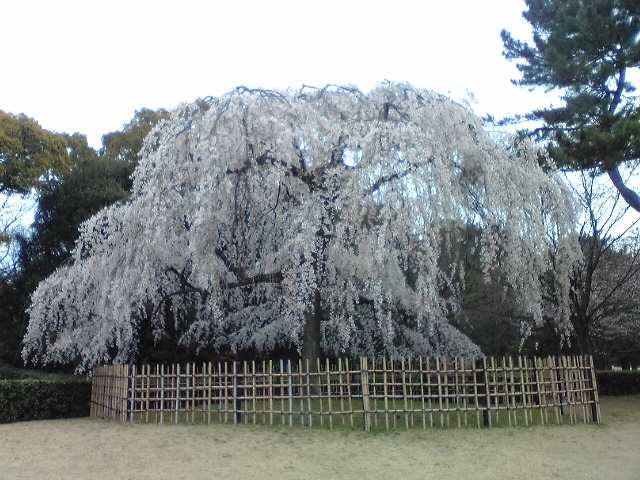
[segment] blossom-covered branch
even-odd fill
[[[40,285],[33,298],[23,357],[42,362],[77,362],[80,369],[105,361],[125,362],[135,358],[142,316],[154,332],[165,330],[167,321],[188,323],[179,342],[214,348],[268,350],[282,344],[295,345],[308,359],[323,355],[480,355],[479,349],[448,322],[461,313],[459,293],[464,290],[464,250],[452,248],[451,235],[463,227],[476,230],[479,267],[487,279],[499,272],[502,285],[508,285],[523,314],[534,322],[548,315],[561,324],[567,320],[568,272],[576,259],[577,243],[573,235],[574,211],[570,194],[555,173],[541,170],[536,149],[526,143],[507,150],[484,134],[481,121],[459,105],[433,93],[403,84],[383,83],[367,95],[349,86],[274,92],[240,88],[220,97],[181,106],[152,135],[159,143],[146,146],[134,175],[133,193],[129,202],[105,210],[85,224],[73,260]],[[543,276],[555,277],[557,302],[553,311],[545,311]]]

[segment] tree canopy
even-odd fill
[[[559,165],[578,169],[599,168],[601,172],[606,172],[627,203],[640,213],[640,196],[626,185],[620,172],[620,166],[628,162],[637,163],[640,158],[640,103],[635,93],[640,66],[640,3],[636,0],[525,0],[528,9],[522,14],[533,28],[533,45],[514,39],[510,33],[503,29],[502,34],[506,58],[519,61],[517,66],[523,77],[515,83],[528,87],[542,87],[560,92],[564,106],[533,111],[530,117],[542,121],[544,126],[536,131],[549,141],[550,153]]]
[[[168,117],[169,113],[163,109],[155,110],[144,108],[135,112],[134,118],[124,126],[123,130],[106,134],[102,136],[103,147],[100,152],[100,156],[107,160],[118,160],[126,162],[136,165],[145,139],[153,127],[162,120]]]
[[[50,132],[41,128],[36,122],[25,115],[16,115],[0,111],[0,194],[27,193],[33,188],[39,188],[53,175],[58,175],[68,170],[70,163],[64,136]]]
[[[25,201],[33,190],[40,190],[62,173],[67,172],[71,161],[67,149],[66,137],[43,129],[36,121],[22,114],[15,115],[0,110],[0,289],[7,279],[15,270],[15,233],[20,230],[24,217],[32,206],[32,202]]]
[[[481,120],[444,97],[403,84],[382,84],[366,95],[351,87],[305,88],[299,91],[268,91],[239,88],[223,96],[180,106],[149,137],[134,175],[133,195],[126,203],[108,207],[86,222],[70,261],[39,285],[33,296],[23,357],[39,362],[75,362],[80,369],[106,361],[125,362],[135,358],[143,324],[159,338],[167,328],[181,326],[181,342],[220,349],[269,349],[288,344],[296,345],[307,359],[321,355],[367,354],[478,355],[480,350],[448,322],[459,313],[459,294],[465,277],[464,263],[448,240],[458,229],[477,228],[481,269],[486,278],[500,271],[500,280],[533,322],[542,320],[544,308],[556,308],[552,315],[560,332],[568,326],[568,276],[576,258],[577,244],[571,233],[575,219],[571,196],[559,177],[540,168],[538,152],[529,143],[500,147],[483,132]],[[548,302],[543,278],[551,278],[557,302]]]

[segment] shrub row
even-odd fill
[[[32,380],[0,380],[0,423],[5,423],[18,421],[69,418],[89,416],[91,392],[91,382],[83,379],[74,379],[66,381]]]
[[[640,394],[640,371],[598,371],[597,373],[598,391],[600,395],[610,395],[614,396]]]

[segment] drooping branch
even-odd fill
[[[215,254],[223,263],[227,269],[231,272],[238,278],[245,278],[245,270],[241,268],[234,265],[230,260],[222,248],[219,247],[214,249]]]
[[[407,176],[412,172],[412,168],[410,168],[402,172],[396,172],[392,174],[383,176],[374,182],[363,194],[365,197],[377,192],[381,187],[393,181],[401,179]]]
[[[286,176],[291,176],[300,180],[309,187],[310,191],[326,191],[327,189],[316,181],[317,175],[312,171],[308,171],[303,164],[299,167],[295,165],[290,165],[286,162],[275,157],[266,152],[255,159],[255,165],[260,166],[269,165],[283,167]],[[231,174],[240,175],[245,173],[252,169],[254,165],[248,157],[241,167],[233,169],[227,169],[226,173]]]
[[[223,287],[229,289],[255,285],[263,283],[281,283],[283,279],[283,274],[280,272],[262,273],[251,276],[247,276],[244,268],[234,265],[225,253],[221,248],[216,248],[214,251],[217,257],[222,261],[226,268],[236,276],[237,280],[233,282],[224,282]]]
[[[185,272],[180,272],[174,266],[170,266],[166,268],[166,273],[172,273],[180,280],[181,288],[178,292],[170,294],[173,295],[190,292],[196,292],[204,296],[208,296],[210,294],[207,290],[197,286],[190,282]]]

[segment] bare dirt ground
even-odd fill
[[[28,422],[0,425],[0,479],[261,479],[266,478],[285,479],[319,478],[326,479],[465,479],[640,479],[640,396],[612,398],[602,399],[603,424],[481,429],[430,429],[376,434],[354,431],[257,426],[207,425],[161,425],[135,424],[87,418],[70,420]]]

